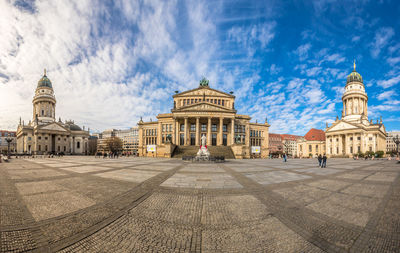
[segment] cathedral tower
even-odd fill
[[[50,81],[46,75],[46,70],[44,70],[44,74],[42,78],[38,82],[38,83],[33,100],[33,122],[40,122],[47,123],[55,121],[55,111],[56,101],[51,81]]]
[[[368,97],[364,86],[362,77],[356,70],[356,66],[354,61],[354,68],[352,72],[348,75],[344,93],[342,97],[343,105],[342,117],[345,121],[349,122],[360,123],[363,121],[368,122],[367,112],[368,106]]]

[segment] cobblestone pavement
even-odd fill
[[[222,164],[185,162],[174,159],[157,159],[135,158],[108,159],[88,157],[66,157],[62,158],[13,159],[10,163],[0,163],[0,252],[233,252],[400,252],[400,165],[388,160],[358,161],[347,159],[328,159],[328,168],[318,168],[316,161],[307,159],[291,160],[284,164],[281,160],[230,160]]]

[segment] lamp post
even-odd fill
[[[399,151],[400,137],[397,135],[392,137],[394,143],[396,144],[397,148],[397,157],[399,157]]]
[[[8,136],[5,140],[7,141],[8,145],[8,147],[7,158],[10,159],[10,144],[13,140],[13,138],[9,137]]]

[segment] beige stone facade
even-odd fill
[[[348,76],[345,91],[342,97],[343,104],[342,119],[337,118],[330,127],[327,123],[326,135],[327,155],[331,157],[338,156],[347,156],[351,157],[359,153],[382,151],[386,151],[386,131],[381,119],[375,123],[368,120],[368,98],[361,75],[357,73],[354,66],[353,72]]]
[[[174,105],[170,113],[160,114],[157,117],[157,121],[149,122],[143,122],[142,120],[138,123],[139,129],[139,143],[138,152],[140,156],[172,157],[175,146],[200,146],[200,140],[201,136],[205,135],[207,139],[207,146],[226,146],[231,148],[234,154],[235,158],[268,157],[268,134],[269,124],[266,122],[262,124],[258,123],[250,123],[250,116],[237,114],[234,105],[236,96],[210,88],[207,83],[201,83],[198,88],[175,94],[173,98]],[[260,147],[260,153],[251,153],[251,146]],[[147,151],[154,147],[156,151]]]
[[[45,73],[38,83],[33,100],[33,120],[26,124],[24,121],[20,120],[17,131],[17,152],[20,154],[43,154],[54,153],[75,154],[87,154],[88,150],[88,145],[89,131],[86,131],[75,124],[74,121],[70,121],[62,122],[60,118],[57,122],[55,119],[55,111],[56,101],[51,81],[47,77]]]
[[[326,154],[326,149],[325,134],[323,130],[313,128],[313,129],[309,130],[305,136],[297,141],[297,157],[302,158],[314,158],[321,154],[322,155]]]

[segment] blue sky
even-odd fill
[[[32,99],[37,82],[46,68],[53,85],[57,100],[56,117],[70,119],[95,131],[111,128],[123,129],[135,125],[141,116],[146,120],[154,119],[158,113],[168,113],[172,107],[172,96],[175,90],[181,91],[196,88],[203,75],[210,80],[210,86],[227,92],[234,91],[238,113],[251,115],[253,121],[264,121],[267,116],[271,125],[270,132],[304,135],[310,128],[325,128],[325,122],[332,122],[342,111],[341,97],[347,76],[352,70],[355,58],[358,71],[363,77],[369,99],[369,118],[375,120],[382,116],[387,130],[400,130],[400,18],[400,4],[396,1],[194,1],[134,1],[128,0],[112,1],[18,1],[0,0],[0,129],[16,129],[20,116],[27,122],[32,116]]]

